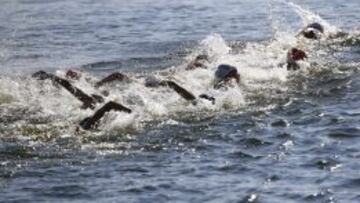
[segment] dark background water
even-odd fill
[[[212,0],[194,1],[170,1],[160,0],[156,1],[140,0],[131,1],[111,0],[105,2],[89,0],[73,1],[69,0],[59,1],[54,0],[50,1],[35,0],[11,1],[4,0],[1,7],[0,17],[1,21],[0,30],[1,37],[0,52],[1,71],[11,72],[28,71],[43,68],[64,68],[102,61],[116,61],[133,57],[163,57],[171,53],[175,53],[195,41],[203,38],[213,32],[220,33],[226,40],[249,40],[269,38],[273,35],[272,25],[275,20],[282,22],[288,22],[296,28],[300,28],[299,18],[290,7],[280,1],[247,0],[243,1],[228,0],[221,2]],[[359,2],[354,0],[336,0],[331,2],[323,1],[299,1],[298,3],[306,8],[312,9],[333,24],[343,28],[352,29],[358,25],[358,15]]]
[[[303,94],[295,92],[283,96],[297,99],[288,105],[282,105],[270,111],[245,111],[242,115],[232,114],[186,121],[181,124],[166,124],[159,127],[152,127],[140,133],[95,135],[80,137],[64,137],[34,144],[30,144],[19,135],[7,136],[0,134],[0,202],[64,202],[68,201],[81,202],[289,202],[360,202],[360,175],[359,171],[360,143],[359,77],[356,72],[344,78],[349,85],[327,90],[324,84],[312,84],[314,89]],[[3,74],[19,73],[24,74],[41,68],[46,70],[98,64],[95,68],[125,68],[131,71],[164,68],[182,61],[184,56],[197,42],[213,32],[219,33],[228,41],[243,42],[270,39],[273,35],[273,25],[275,21],[283,22],[285,27],[300,28],[299,18],[290,7],[279,1],[248,0],[244,1],[227,0],[223,1],[155,1],[141,0],[127,1],[117,0],[101,1],[89,0],[69,1],[21,0],[14,1],[2,0],[0,10],[0,69]],[[356,0],[322,1],[295,1],[300,5],[318,13],[331,24],[348,31],[358,28],[360,2]],[[359,62],[359,48],[355,46],[348,49],[345,61]]]

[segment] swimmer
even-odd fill
[[[239,85],[240,81],[240,76],[238,72],[236,67],[230,65],[224,64],[220,64],[222,65],[219,65],[215,73],[215,83],[214,88],[217,89],[218,89],[228,84],[233,80],[235,80]]]
[[[297,48],[293,48],[289,50],[287,54],[287,70],[292,70],[294,71],[300,69],[300,67],[298,63],[297,62],[305,59],[307,56],[305,52]]]
[[[103,97],[93,94],[90,96],[88,95],[78,88],[74,86],[67,80],[59,77],[52,74],[47,73],[44,71],[38,71],[31,76],[39,80],[43,80],[50,79],[55,83],[63,87],[67,90],[79,100],[83,103],[82,108],[86,108],[95,109],[96,104],[105,102],[104,101]],[[95,112],[93,116],[86,118],[80,122],[80,125],[83,129],[88,130],[95,127],[99,120],[103,117],[105,113],[111,111],[111,110],[125,112],[131,114],[132,110],[116,102],[110,101],[104,105],[99,109]],[[74,76],[75,71],[69,72],[67,73],[71,73],[71,76]],[[79,77],[73,77],[78,78]]]
[[[97,126],[99,122],[105,114],[106,113],[112,111],[116,111],[130,113],[128,114],[132,113],[132,110],[118,103],[111,101],[104,105],[93,114],[93,115],[82,120],[79,124],[84,130],[88,130],[97,127]]]
[[[207,68],[206,63],[209,62],[208,56],[204,54],[200,54],[202,55],[198,55],[192,62],[190,62],[186,68],[186,70],[193,70],[199,68],[205,68],[205,69]]]
[[[87,109],[87,108],[94,109],[97,103],[101,103],[104,101],[102,97],[98,95],[88,95],[78,88],[74,86],[67,80],[46,72],[44,71],[38,71],[31,76],[39,80],[47,80],[47,79],[51,80],[56,84],[61,86],[64,88],[79,100],[81,101],[83,105],[82,108]]]
[[[95,84],[95,87],[98,88],[108,83],[110,83],[116,81],[122,82],[124,81],[129,82],[130,80],[131,79],[127,76],[121,73],[117,72],[115,72],[104,78]]]
[[[80,89],[71,84],[68,80],[59,77],[44,71],[38,71],[32,75],[32,77],[41,80],[52,80],[56,84],[61,86],[70,92],[74,96],[83,103],[82,108],[87,109],[85,108],[95,109],[97,103],[104,103],[104,99],[101,95],[92,94],[91,96],[85,93]],[[93,115],[82,120],[79,124],[84,130],[88,130],[96,127],[98,123],[107,112],[112,111],[117,111],[129,113],[132,113],[132,110],[116,102],[110,101],[97,110]],[[195,106],[196,102],[196,97],[190,92],[176,83],[172,81],[168,80],[163,80],[159,81],[155,79],[148,78],[145,82],[145,87],[159,87],[159,86],[171,88],[183,98],[188,101],[191,101]],[[130,81],[129,77],[121,73],[113,73],[96,83],[94,87],[99,87],[104,85],[104,84],[116,81]],[[72,70],[68,70],[65,77],[77,80],[81,77],[79,73]],[[214,105],[215,101],[215,98],[205,94],[202,94],[198,97],[204,99],[211,101]]]
[[[299,34],[306,38],[311,39],[319,39],[324,33],[324,27],[319,23],[315,22],[306,26]]]
[[[156,78],[152,77],[148,77],[145,81],[145,86],[150,88],[159,87],[168,87],[172,89],[176,92],[183,98],[188,101],[190,101],[194,104],[196,104],[196,98],[193,93],[192,93],[174,82],[169,80],[157,80]],[[199,98],[205,99],[211,101],[214,105],[215,101],[215,98],[211,96],[205,94],[201,94],[200,96],[199,94]]]
[[[81,73],[77,71],[73,70],[68,70],[65,75],[66,78],[70,80],[79,80],[81,77]]]

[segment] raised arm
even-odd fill
[[[35,73],[31,76],[33,77],[40,80],[44,80],[49,79],[60,85],[70,92],[73,95],[79,100],[83,103],[83,108],[91,108],[91,109],[95,108],[96,103],[100,100],[95,98],[88,95],[78,88],[74,86],[68,81],[64,79],[49,73],[47,73],[44,71],[39,71]]]
[[[85,119],[80,122],[80,125],[83,129],[88,130],[92,128],[96,127],[96,126],[100,120],[105,114],[106,113],[112,110],[114,111],[118,111],[122,112],[131,113],[132,111],[132,110],[122,105],[111,101],[107,103],[102,107],[96,111],[93,115],[93,116],[85,118]]]
[[[101,80],[95,84],[95,87],[99,87],[104,85],[105,84],[115,81],[121,81],[119,82],[123,81],[128,80],[130,79],[125,75],[121,73],[115,72],[117,73],[113,73],[106,77]]]

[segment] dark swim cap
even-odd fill
[[[322,25],[316,22],[308,25],[306,27],[302,32],[302,33],[305,38],[312,39],[319,39],[321,35],[324,31],[324,29]]]
[[[161,81],[154,77],[154,76],[150,76],[146,78],[145,81],[145,86],[148,87],[157,87],[161,85]]]
[[[219,65],[216,72],[215,71],[215,76],[218,80],[223,81],[221,80],[225,80],[235,72],[236,73],[237,73],[237,69],[233,66],[225,64],[220,64],[222,65]]]
[[[324,30],[323,26],[319,23],[315,22],[316,23],[312,23],[307,26],[307,28],[312,28],[319,31],[319,32],[323,33],[324,31]]]

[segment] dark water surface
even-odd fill
[[[189,1],[110,0],[106,1],[84,0],[75,1],[67,0],[2,0],[0,12],[0,202],[299,202],[360,202],[360,123],[359,92],[360,36],[359,32],[360,4],[359,0],[309,1],[294,1],[295,6],[284,1],[247,0],[241,1],[230,0],[218,1],[211,0]],[[220,98],[215,108],[208,104],[201,104],[195,107],[168,93],[149,92],[136,85],[115,85],[114,97],[135,109],[135,116],[110,114],[97,131],[77,133],[74,125],[91,112],[82,110],[71,95],[52,87],[51,83],[39,84],[28,77],[29,73],[41,69],[52,71],[78,67],[93,77],[115,71],[125,71],[130,74],[178,70],[172,77],[196,92],[203,91],[197,80],[207,84],[206,76],[212,76],[213,71],[195,72],[193,76],[181,70],[191,55],[201,49],[211,52],[216,60],[213,65],[226,62],[237,66],[244,82],[237,88],[232,88],[224,93],[206,89]],[[299,45],[313,51],[306,71],[291,74],[273,65],[278,63],[288,47],[294,46],[293,36],[306,21],[300,17],[311,18],[316,13],[331,26],[349,33],[347,37],[327,42]],[[92,92],[86,82],[82,81],[76,85]],[[227,44],[232,50],[230,55],[225,51]],[[304,9],[296,12],[297,5]]]

